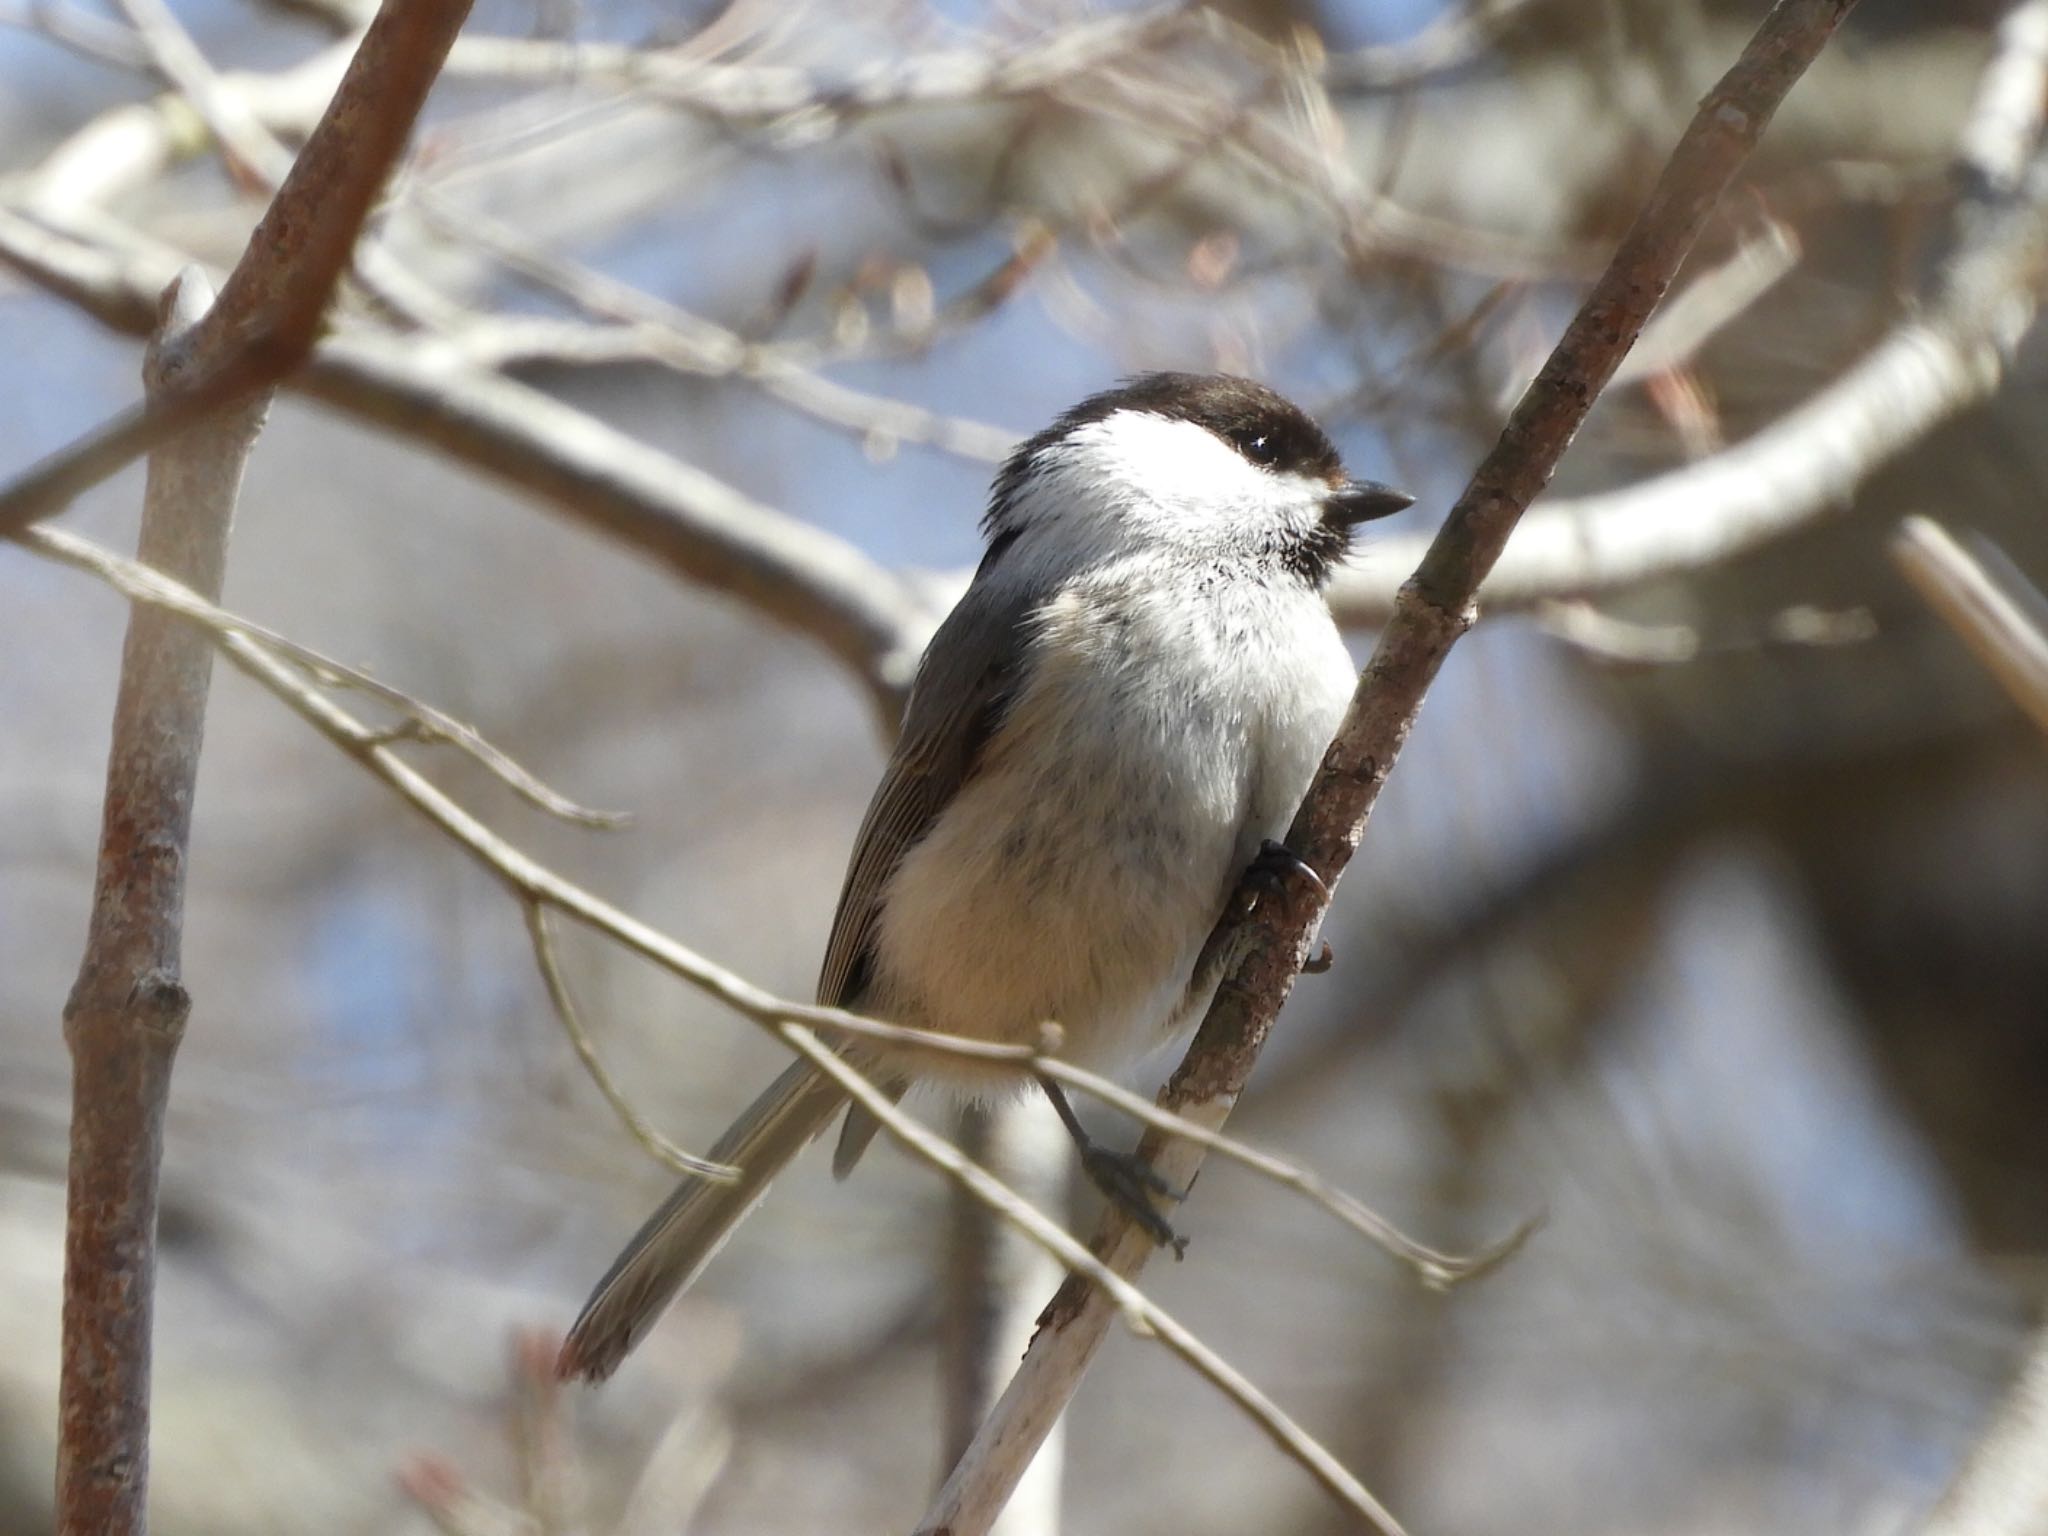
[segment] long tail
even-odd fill
[[[638,1231],[596,1287],[562,1346],[556,1369],[559,1377],[605,1380],[664,1310],[695,1278],[757,1201],[775,1175],[821,1132],[846,1101],[844,1092],[800,1058],[757,1097],[708,1152],[708,1157],[740,1169],[737,1181],[720,1183],[694,1177],[685,1179]]]

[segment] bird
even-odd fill
[[[1221,977],[1211,942],[1250,868],[1306,867],[1279,843],[1347,706],[1356,672],[1322,593],[1360,524],[1407,508],[1412,497],[1347,473],[1331,440],[1309,415],[1266,385],[1233,375],[1153,371],[1086,398],[1015,448],[995,476],[983,523],[987,547],[965,593],[936,631],[916,671],[898,738],[854,842],[815,991],[820,1004],[969,1039],[1036,1045],[1055,1022],[1063,1058],[1096,1072],[1122,1069],[1200,1018]],[[877,1131],[876,1119],[808,1061],[799,1059],[751,1103],[707,1154],[737,1172],[728,1182],[689,1176],[645,1222],[597,1285],[561,1345],[560,1376],[601,1382],[699,1273],[780,1171],[845,1109],[833,1170],[843,1179]],[[1015,1070],[933,1051],[852,1040],[836,1048],[892,1097],[927,1082],[969,1099],[1011,1090]],[[1094,1148],[1048,1081],[1089,1173],[1164,1242],[1174,1238],[1145,1192],[1161,1186],[1133,1156]]]

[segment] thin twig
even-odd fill
[[[449,745],[476,762],[528,803],[564,821],[608,831],[630,824],[630,814],[587,808],[551,787],[472,727],[428,703],[261,624],[196,598],[193,593],[145,566],[121,559],[93,542],[62,529],[38,527],[24,531],[17,541],[62,563],[98,577],[132,600],[152,604],[210,629],[229,630],[244,635],[301,668],[311,680],[323,686],[362,692],[401,713],[401,724],[383,729],[382,740]]]
[[[508,268],[619,324],[600,325],[544,318],[483,318],[462,332],[450,345],[469,364],[490,367],[536,362],[605,363],[640,360],[705,378],[737,378],[828,425],[855,431],[869,440],[927,445],[983,462],[1001,461],[1014,446],[1018,435],[983,422],[952,416],[841,384],[814,372],[789,345],[752,343],[733,330],[573,260],[556,255],[474,209],[457,207],[444,198],[415,188],[412,203],[438,231],[488,253]]]
[[[885,1133],[1052,1254],[1075,1276],[1097,1287],[1133,1331],[1160,1341],[1212,1383],[1253,1420],[1283,1452],[1305,1468],[1334,1498],[1389,1536],[1401,1536],[1400,1523],[1325,1448],[1202,1341],[1030,1203],[947,1142],[905,1114],[897,1103],[803,1026],[784,1021],[775,1032],[879,1121]]]
[[[674,1171],[726,1183],[738,1177],[739,1169],[686,1152],[659,1132],[637,1110],[616,1083],[598,1055],[560,966],[545,904],[529,899],[523,906],[534,954],[557,1017],[582,1065],[627,1131],[651,1156]]]
[[[1529,501],[1538,493],[1783,97],[1853,6],[1855,0],[1779,0],[1737,63],[1701,104],[1633,226],[1401,593],[1335,739],[1286,840],[1323,879],[1297,882],[1277,900],[1262,901],[1248,922],[1245,954],[1213,1004],[1161,1100],[1178,1111],[1220,1123],[1233,1106],[1304,961],[1333,884],[1358,844],[1374,802],[1448,649],[1472,622],[1474,596]],[[1113,1307],[1101,1291],[1071,1279],[1054,1299],[1015,1379],[919,1525],[922,1532],[983,1536],[995,1521],[1040,1437],[1067,1403],[1106,1333]],[[1152,1251],[1150,1240],[1121,1212],[1106,1210],[1095,1248],[1119,1276],[1139,1273]],[[1185,1187],[1200,1168],[1200,1150],[1149,1135],[1139,1148],[1167,1180]]]

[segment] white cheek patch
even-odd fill
[[[1241,532],[1247,523],[1303,524],[1317,518],[1328,487],[1319,481],[1293,472],[1275,474],[1256,466],[1208,430],[1194,423],[1136,411],[1118,411],[1101,421],[1085,424],[1047,456],[1049,470],[1083,481],[1059,498],[1070,507],[1093,505],[1114,513],[1128,532],[1141,530],[1162,538],[1201,534],[1210,528]]]
[[[1122,411],[1077,430],[1070,440],[1085,456],[1092,468],[1110,478],[1126,481],[1134,491],[1183,504],[1261,502],[1270,494],[1273,477],[1251,463],[1208,430],[1193,423],[1140,412]]]

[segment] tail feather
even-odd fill
[[[835,1180],[843,1180],[849,1176],[881,1128],[881,1121],[861,1103],[850,1103],[834,1152],[832,1170]],[[905,1079],[876,1080],[874,1085],[893,1102],[901,1099],[911,1086]]]
[[[763,1193],[771,1179],[823,1130],[847,1099],[840,1088],[800,1058],[782,1073],[741,1115],[707,1154],[713,1160],[737,1167],[740,1177],[725,1184],[694,1177],[685,1179],[643,1225],[594,1290],[562,1346],[556,1369],[559,1377],[604,1380],[681,1291],[692,1282]]]

